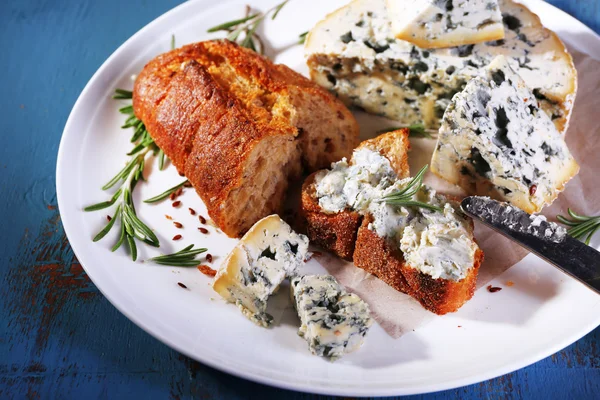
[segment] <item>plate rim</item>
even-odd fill
[[[555,345],[518,361],[487,370],[473,378],[467,377],[446,382],[429,384],[427,387],[419,386],[408,389],[386,387],[378,390],[369,387],[365,389],[354,387],[350,388],[318,386],[306,381],[284,381],[280,379],[238,370],[232,365],[220,364],[216,359],[200,357],[169,338],[165,333],[150,326],[139,313],[127,308],[119,301],[115,293],[108,294],[106,289],[97,284],[97,278],[85,266],[81,252],[71,245],[72,250],[93,283],[108,301],[125,316],[143,330],[169,347],[189,357],[218,370],[234,376],[275,387],[309,393],[315,393],[327,395],[376,396],[423,394],[452,389],[480,382],[500,376],[528,366],[557,352],[578,340],[600,325],[600,316],[595,320],[591,319],[588,325],[566,337]],[[182,9],[194,6],[198,3],[209,3],[211,7],[224,6],[225,0],[216,5],[208,0],[195,0],[190,2],[185,2],[171,9],[148,23],[125,41],[105,60],[88,81],[73,106],[62,133],[58,153],[56,168],[56,187],[57,201],[63,227],[70,244],[76,242],[72,218],[69,212],[64,212],[66,185],[63,178],[67,160],[70,156],[66,154],[67,141],[76,117],[82,107],[88,92],[109,66],[116,59],[135,41],[149,30]],[[520,0],[538,14],[536,7],[548,7],[555,13],[569,20],[568,24],[577,24],[579,32],[583,31],[586,42],[600,44],[600,36],[582,22],[553,5],[540,0]],[[226,0],[228,4],[235,0]],[[587,50],[581,50],[588,54]]]

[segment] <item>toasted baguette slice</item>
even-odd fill
[[[474,295],[476,281],[480,265],[483,260],[483,252],[478,248],[475,254],[473,267],[469,271],[466,277],[459,281],[439,278],[435,279],[430,276],[407,264],[400,250],[391,245],[386,239],[380,237],[368,227],[372,219],[366,217],[358,232],[353,261],[356,266],[374,275],[394,288],[415,298],[426,309],[440,315],[456,311]]]
[[[340,101],[314,83],[283,65],[277,65],[254,52],[227,41],[208,41],[188,45],[159,56],[146,65],[135,82],[133,104],[136,116],[142,120],[151,136],[180,172],[185,174],[205,203],[211,217],[226,234],[233,237],[240,236],[262,217],[280,211],[289,180],[300,175],[303,164],[309,172],[327,166],[333,161],[349,155],[358,141],[358,126],[353,116]]]
[[[322,210],[316,197],[315,186],[315,172],[305,180],[302,188],[301,207],[301,214],[306,223],[307,235],[312,242],[346,260],[352,260],[357,233],[363,219],[360,214],[349,209],[336,213],[327,213]],[[366,148],[379,151],[388,158],[393,169],[401,177],[407,177],[409,172],[407,152],[409,148],[408,135],[409,129],[396,130],[362,142],[358,148]]]
[[[396,289],[413,297],[421,303],[423,307],[437,314],[443,314],[455,311],[473,296],[478,271],[483,258],[483,252],[474,244],[473,264],[467,271],[464,277],[459,280],[436,278],[408,264],[398,244],[387,238],[379,236],[372,226],[374,219],[369,213],[362,215],[358,212],[348,208],[337,213],[330,213],[323,210],[316,195],[315,174],[304,183],[302,197],[302,214],[306,220],[308,237],[316,244],[348,260],[353,260],[355,265],[374,275]],[[362,143],[358,148],[367,148],[378,151],[389,160],[392,167],[401,179],[409,175],[407,159],[408,141],[408,130],[401,130],[386,134]],[[472,242],[473,223],[469,220],[466,228]]]

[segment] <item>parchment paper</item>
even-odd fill
[[[571,50],[578,72],[578,91],[566,139],[568,146],[581,168],[580,173],[568,183],[566,189],[551,206],[545,208],[542,214],[555,221],[556,214],[565,214],[568,207],[586,215],[597,215],[600,211],[600,130],[600,62],[578,51]],[[423,308],[416,300],[395,290],[375,277],[347,262],[330,255],[322,255],[318,260],[326,269],[351,291],[362,297],[371,307],[372,315],[388,334],[395,338],[400,337],[403,333],[418,329],[434,319],[439,317]],[[485,255],[476,286],[480,288],[518,262],[527,254],[526,250],[480,224],[476,224],[475,236]],[[411,151],[409,157],[411,170],[416,171],[424,164],[429,163],[435,141],[424,139],[411,141]],[[460,196],[464,196],[460,189],[445,182],[429,173],[424,181],[442,193]]]

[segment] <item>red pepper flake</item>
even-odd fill
[[[174,221],[173,223],[176,228],[181,228],[184,226],[179,222]]]
[[[106,218],[109,223],[112,219],[113,218],[109,215],[107,215]]]
[[[169,220],[172,220],[173,218],[171,216],[167,215],[165,215],[165,218]]]
[[[210,263],[212,263],[213,259],[213,257],[209,252],[206,256],[206,260]]]
[[[494,293],[499,291],[503,289],[499,287],[493,287],[492,285],[488,285],[487,288],[487,289],[490,293]]]
[[[172,193],[171,193],[169,197],[171,201],[175,200],[176,196],[175,192],[174,192]]]
[[[536,195],[535,194],[537,190],[537,186],[536,185],[532,185],[529,189],[529,192],[530,196]]]
[[[202,224],[206,224],[207,221],[206,220],[202,215],[199,215],[199,220]]]
[[[179,176],[184,177],[185,176],[184,173],[180,172],[178,172],[179,174]]]
[[[206,234],[210,233],[209,232],[206,228],[200,227],[198,229],[201,233]]]
[[[183,190],[181,187],[175,192],[176,197],[178,197],[182,194]]]
[[[191,215],[196,215],[196,211],[194,209],[190,208],[188,208]]]
[[[172,239],[172,240],[176,241],[181,239],[182,237],[182,235],[180,234],[175,235]]]
[[[206,265],[200,265],[197,267],[199,271],[206,275],[210,277],[214,277],[216,275],[217,271],[213,269]]]
[[[192,184],[188,181],[187,180],[184,184],[184,187],[192,187]]]
[[[176,208],[177,207],[181,205],[181,201],[176,201],[172,203],[172,207]]]
[[[178,282],[178,286],[182,287],[180,288],[188,289],[188,287],[184,284],[180,282]]]

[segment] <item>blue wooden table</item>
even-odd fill
[[[90,281],[75,258],[63,231],[57,209],[54,174],[59,141],[68,115],[81,90],[104,60],[122,43],[144,25],[178,4],[179,0],[146,1],[88,0],[0,1],[0,90],[0,138],[0,356],[0,398],[177,398],[316,397],[267,387],[226,375],[179,354],[151,337],[124,317],[104,298]],[[549,358],[514,373],[472,386],[416,398],[600,398],[600,327],[581,340]],[[551,0],[555,4],[600,32],[600,0]]]

